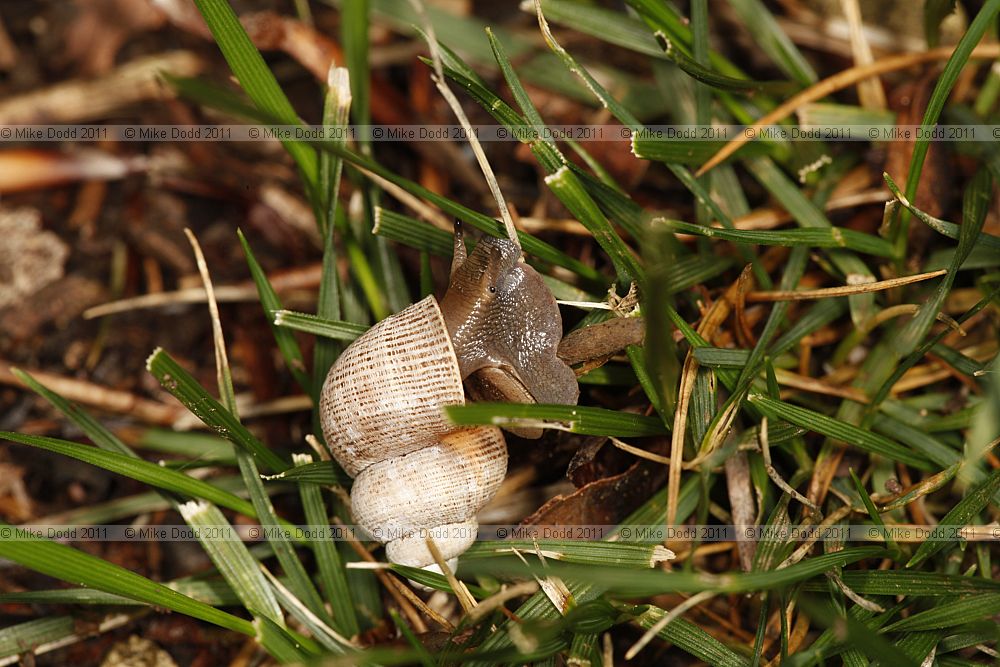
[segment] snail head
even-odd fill
[[[510,240],[484,236],[467,256],[460,225],[456,224],[455,251],[448,290],[441,301],[441,308],[458,360],[462,380],[472,377],[481,398],[521,402],[576,404],[579,391],[574,372],[555,355],[562,336],[562,321],[555,299],[538,273],[523,261],[519,247]]]

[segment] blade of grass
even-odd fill
[[[89,446],[49,437],[26,435],[8,432],[0,432],[0,438],[67,456],[158,488],[191,497],[203,499],[256,519],[256,512],[251,504],[235,495],[206,482],[133,456],[106,451]]]
[[[800,84],[807,85],[815,83],[818,78],[814,70],[786,33],[778,24],[767,7],[759,0],[730,0],[730,5],[740,19],[748,34],[752,36],[761,48],[782,71]]]
[[[292,333],[277,326],[274,322],[276,312],[282,309],[282,303],[268,280],[266,275],[256,259],[244,234],[238,228],[237,233],[252,277],[258,292],[260,302],[275,340],[287,367],[299,385],[305,391],[311,391],[311,382],[305,370],[305,365],[302,353],[297,341]]]
[[[337,321],[320,316],[285,310],[275,311],[273,323],[277,328],[300,331],[313,334],[324,338],[345,341],[353,341],[367,331],[368,327],[350,322]],[[325,379],[326,374],[324,372],[321,379]]]
[[[325,208],[325,224],[322,230],[324,242],[321,279],[317,307],[317,316],[329,320],[338,320],[342,318],[340,299],[341,286],[337,265],[337,252],[334,240],[334,233],[339,204],[339,193],[343,164],[342,158],[323,152],[320,156],[321,183],[326,185]],[[347,127],[352,100],[348,70],[343,68],[331,68],[324,108],[324,125],[343,130]],[[312,387],[314,396],[319,396],[327,374],[340,352],[340,344],[324,339],[316,341],[313,356],[313,368]],[[314,412],[314,431],[320,433],[318,414]],[[273,321],[277,319],[277,313],[272,313]],[[336,136],[344,136],[346,142],[346,132]]]
[[[250,622],[190,598],[119,566],[69,547],[37,537],[15,526],[0,523],[10,529],[12,538],[0,540],[0,556],[52,577],[128,598],[150,605],[172,610],[249,636],[257,634]]]
[[[269,471],[280,472],[290,466],[262,443],[243,426],[236,417],[210,396],[196,380],[162,349],[157,348],[147,360],[147,369],[162,385],[215,433],[255,456]]]
[[[662,422],[656,418],[592,407],[536,404],[476,403],[457,406],[444,406],[443,411],[452,422],[458,425],[517,425],[523,423],[588,435],[614,435],[620,437],[639,437],[665,434],[666,430]]]
[[[883,174],[884,178],[890,190],[900,203],[905,207],[916,217],[940,234],[954,240],[960,240],[960,226],[950,222],[931,216],[927,213],[917,208],[902,194],[897,185],[888,174]],[[980,232],[975,241],[976,245],[1000,249],[1000,237],[986,232]]]
[[[253,453],[234,444],[235,453],[241,474],[268,541],[289,580],[289,585],[299,601],[325,623],[329,618],[318,593],[281,525],[258,472]],[[218,389],[226,412],[239,424],[236,401],[221,322],[212,282],[204,256],[194,234],[188,229],[187,234],[191,243],[206,292],[212,326]],[[248,592],[255,586],[262,585],[270,592],[259,571],[255,568],[250,572],[245,571],[250,555],[245,546],[241,543],[224,546],[215,552],[209,551],[218,568],[222,569],[221,558],[233,567],[226,577],[238,594]],[[180,508],[185,518],[196,517],[198,521],[219,518],[223,520],[218,508],[203,506]],[[268,617],[279,625],[284,626],[283,616],[265,612]],[[259,609],[256,601],[247,599],[245,603],[249,609]]]
[[[694,593],[710,591],[720,594],[737,593],[776,589],[809,579],[835,567],[841,567],[864,559],[884,557],[885,551],[880,547],[863,546],[850,548],[809,558],[784,568],[769,571],[718,575],[695,572],[666,572],[654,569],[616,569],[551,562],[544,566],[501,559],[484,560],[466,564],[470,573],[519,574],[533,573],[542,576],[557,576],[567,582],[572,580],[599,583],[610,591],[626,596],[653,595],[669,592]]]
[[[283,616],[269,586],[262,576],[254,559],[240,539],[216,535],[217,526],[228,525],[228,521],[217,507],[200,501],[191,501],[180,506],[179,511],[191,527],[195,529],[199,542],[244,606],[256,616],[265,616],[284,626]]]
[[[1000,0],[987,0],[971,23],[946,64],[929,99],[921,124],[921,129],[927,130],[936,124],[945,105],[952,89],[975,47],[979,42],[1000,11]],[[920,134],[914,145],[905,188],[906,197],[910,202],[915,199],[927,153],[929,149],[931,132],[925,131]],[[909,215],[902,215],[892,240],[897,250],[897,257],[903,258],[908,235]]]
[[[333,611],[333,628],[348,637],[353,637],[360,632],[353,601],[344,572],[343,564],[333,542],[326,539],[316,538],[311,540],[316,560],[320,585]],[[315,527],[325,527],[329,525],[329,520],[319,484],[300,481],[299,490],[307,523]],[[294,466],[291,470],[299,470],[312,461],[311,455],[293,455]]]
[[[240,84],[257,107],[268,116],[277,119],[284,125],[299,125],[300,121],[291,104],[256,48],[250,40],[229,3],[212,0],[194,0],[213,36],[215,41]],[[310,200],[316,200],[318,182],[318,162],[315,150],[301,142],[285,141],[284,146],[300,168]]]
[[[916,316],[907,323],[896,340],[897,360],[913,351],[925,338],[943,305],[945,299],[950,292],[959,268],[973,249],[980,234],[992,196],[992,177],[987,169],[980,169],[966,189],[963,204],[963,223],[960,229],[959,244],[949,268],[932,297],[922,306]]]
[[[1000,470],[996,470],[986,479],[969,492],[964,498],[952,507],[940,521],[941,525],[965,525],[971,523],[973,519],[990,501],[1000,489]],[[935,554],[946,547],[955,544],[946,539],[946,535],[943,531],[930,539],[921,543],[913,557],[906,564],[907,569],[918,567]]]
[[[772,418],[778,418],[834,439],[845,442],[871,453],[879,454],[922,470],[934,470],[932,464],[921,456],[917,456],[906,447],[885,437],[842,421],[817,412],[772,399],[759,394],[750,394],[748,399],[750,403]]]
[[[937,605],[933,608],[913,615],[889,625],[885,631],[914,631],[935,630],[954,627],[989,617],[993,617],[1000,612],[1000,593],[989,593],[967,597]]]
[[[808,228],[760,231],[750,230],[730,230],[703,226],[658,217],[654,222],[660,222],[677,232],[695,234],[709,238],[718,238],[735,242],[790,247],[798,246],[832,248],[844,248],[880,257],[891,257],[893,250],[888,241],[872,235],[845,228],[832,227],[824,229],[820,228]]]

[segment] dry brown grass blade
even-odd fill
[[[30,370],[29,373],[40,383],[68,400],[114,413],[127,414],[143,422],[164,426],[169,426],[175,423],[180,416],[187,412],[180,404],[170,405],[146,399],[126,391],[112,389],[89,382],[42,371]],[[0,359],[0,384],[23,387],[22,383],[10,370],[11,364]]]
[[[947,273],[946,268],[941,270],[886,280],[829,288],[795,291],[767,291],[751,292],[745,296],[748,302],[767,302],[808,300],[847,296],[890,289],[939,277]]]
[[[428,534],[426,538],[426,545],[438,567],[448,581],[457,599],[465,614],[470,614],[477,606],[475,601],[463,582],[459,581],[439,549],[432,536]]]
[[[670,466],[668,476],[667,510],[665,522],[667,526],[675,525],[679,495],[681,473],[684,467],[683,454],[683,446],[687,423],[687,415],[699,365],[692,351],[688,351],[682,370],[671,438]],[[698,334],[709,340],[727,318],[743,284],[738,278],[727,290],[722,298],[714,302],[698,327]]]
[[[162,80],[163,73],[178,77],[191,77],[201,73],[204,63],[199,56],[189,51],[174,51],[136,59],[99,78],[86,80],[76,79],[6,99],[0,103],[0,125],[27,124],[38,122],[55,123],[77,123],[113,116],[118,109],[144,100],[173,98],[176,94]]]
[[[411,590],[399,580],[390,574],[384,571],[385,564],[379,563],[359,541],[349,531],[345,531],[345,536],[351,547],[360,558],[367,563],[375,566],[372,570],[379,581],[387,591],[394,599],[417,633],[425,633],[428,629],[426,624],[417,612],[417,609],[447,631],[452,633],[454,626],[448,620],[432,609]],[[334,521],[338,526],[343,526],[342,522],[334,516]]]
[[[859,0],[841,0],[841,7],[850,27],[850,33],[851,49],[856,65],[865,66],[872,64],[874,60],[871,49],[864,28]],[[880,81],[873,76],[859,82],[857,88],[858,95],[862,106],[869,109],[887,109],[887,100]]]
[[[919,64],[941,60],[947,60],[953,53],[952,47],[942,47],[923,52],[903,54],[888,57],[863,66],[855,66],[821,81],[795,95],[761,118],[714,154],[695,174],[699,177],[725,160],[758,135],[759,130],[782,120],[793,113],[801,106],[818,100],[831,94],[869,78]],[[1000,57],[1000,44],[980,45],[973,51],[969,59],[990,59]]]

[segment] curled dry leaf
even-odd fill
[[[552,498],[535,512],[522,521],[522,525],[607,525],[619,523],[644,502],[666,481],[667,469],[664,465],[643,459],[637,461],[622,473],[587,483],[573,493]],[[650,439],[650,451],[662,455],[668,452],[669,440],[662,438]]]
[[[56,235],[41,228],[41,215],[39,211],[29,208],[0,210],[0,236],[5,240],[0,246],[0,309],[17,304],[23,299],[62,277],[64,265],[69,252],[68,248]]]

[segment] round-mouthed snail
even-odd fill
[[[574,371],[555,354],[562,335],[562,323],[556,301],[538,273],[523,261],[518,246],[507,240],[484,236],[468,256],[458,225],[449,287],[440,302],[431,296],[377,323],[344,351],[329,372],[321,393],[320,414],[324,436],[339,464],[355,479],[351,494],[355,522],[385,545],[389,561],[422,568],[435,562],[425,542],[429,534],[445,559],[454,559],[473,543],[478,527],[475,514],[494,496],[507,471],[506,441],[497,426],[455,427],[442,415],[441,406],[465,404],[464,381],[475,398],[524,402],[576,404],[579,392]],[[528,438],[541,433],[530,429],[515,432]]]

